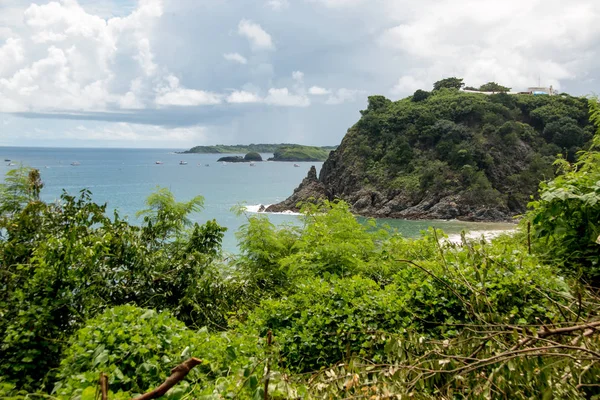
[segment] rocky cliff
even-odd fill
[[[416,100],[411,97],[395,102],[379,96],[370,97],[367,110],[361,111],[362,117],[347,133],[338,149],[330,153],[317,178],[313,168],[291,196],[283,202],[269,207],[266,211],[297,210],[297,203],[311,199],[341,199],[349,203],[355,213],[368,217],[419,219],[457,219],[477,221],[496,221],[509,220],[526,210],[526,206],[541,181],[554,176],[553,162],[558,153],[573,161],[578,150],[584,148],[591,137],[592,127],[588,124],[586,99],[567,96],[544,97],[470,94],[455,90],[442,90]]]

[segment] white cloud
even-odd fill
[[[292,78],[297,81],[302,81],[304,77],[304,73],[300,71],[294,71],[292,74]]]
[[[158,94],[155,100],[155,103],[160,106],[189,106],[212,105],[221,103],[221,96],[218,94],[201,90],[190,89],[181,87],[179,83],[179,79],[172,75],[167,76],[167,85],[163,86],[158,89]]]
[[[332,105],[336,105],[348,102],[352,102],[356,100],[358,96],[365,93],[364,91],[344,88],[340,88],[334,93],[330,95],[326,101],[326,104]]]
[[[13,30],[7,27],[0,26],[0,40],[4,40],[10,38],[14,36]]]
[[[251,92],[245,91],[234,91],[227,97],[226,102],[236,104],[249,103],[258,103],[263,100],[257,95]]]
[[[4,45],[0,46],[0,78],[11,73],[23,62],[24,58],[24,51],[21,39],[15,38],[8,38]]]
[[[238,53],[227,53],[223,54],[223,56],[226,60],[236,62],[242,64],[247,64],[247,60],[245,57]]]
[[[271,36],[258,24],[246,19],[242,19],[238,25],[238,33],[242,36],[246,37],[249,41],[253,50],[270,50],[274,49],[274,47]]]
[[[162,0],[141,0],[133,11],[124,17],[104,19],[88,13],[74,0],[33,4],[20,11],[21,25],[9,29],[16,35],[0,47],[0,91],[3,97],[0,101],[0,112],[9,110],[30,111],[79,110],[105,110],[118,107],[141,108],[142,92],[121,91],[119,82],[136,79],[140,74],[147,77],[147,90],[151,95],[151,82],[155,79],[160,67],[155,63],[150,37],[154,21],[162,15]]]
[[[435,7],[412,6],[403,22],[385,31],[378,42],[387,50],[396,51],[399,56],[409,62],[405,73],[391,91],[398,94],[408,94],[420,85],[422,89],[430,89],[433,82],[448,76],[462,76],[468,85],[476,86],[489,81],[495,81],[518,90],[536,84],[540,76],[543,85],[553,85],[560,88],[560,82],[582,76],[594,67],[594,51],[600,38],[600,26],[596,23],[600,17],[600,5],[596,2],[581,0],[565,3],[560,0],[533,0],[525,2],[518,0],[497,1],[493,0],[467,0],[460,2],[445,0],[436,3]]]
[[[170,147],[178,143],[187,144],[205,140],[206,134],[206,129],[200,126],[169,128],[159,126],[124,123],[109,123],[99,127],[90,127],[80,126],[66,131],[64,136],[71,140],[82,141],[143,142],[161,142],[166,144]],[[47,133],[44,138],[48,138]]]
[[[290,93],[287,87],[282,88],[273,88],[269,89],[268,95],[264,100],[267,104],[279,106],[296,107],[306,107],[310,105],[310,101],[308,97],[302,95]]]
[[[82,123],[75,121],[68,121],[58,132],[52,129],[40,128],[28,126],[19,128],[19,139],[32,143],[50,145],[57,143],[71,147],[86,146],[140,147],[171,148],[184,148],[207,142],[208,134],[206,127],[196,125],[185,127],[165,127],[161,126],[120,122],[104,122]],[[4,133],[0,129],[0,143],[14,144],[14,135]]]
[[[331,93],[331,90],[316,86],[313,86],[309,88],[308,92],[312,95],[326,95]]]
[[[323,5],[330,8],[334,8],[353,7],[360,5],[367,2],[367,0],[308,0],[309,2],[316,3]],[[393,0],[391,1],[397,1]]]
[[[397,94],[401,94],[412,93],[418,89],[428,90],[432,83],[418,79],[411,75],[405,75],[400,77],[396,85],[392,89],[392,93]]]
[[[268,7],[275,11],[279,11],[289,6],[289,1],[287,0],[267,0],[265,4]]]

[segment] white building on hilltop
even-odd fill
[[[553,88],[552,86],[548,87],[529,87],[527,90],[530,94],[535,95],[548,95],[552,96],[557,94]]]

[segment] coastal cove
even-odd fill
[[[237,252],[235,233],[247,220],[244,216],[237,216],[230,210],[233,206],[244,203],[250,206],[273,204],[284,200],[303,179],[312,165],[319,171],[323,163],[317,162],[299,162],[300,167],[294,167],[293,163],[277,162],[261,162],[252,167],[245,163],[224,165],[216,161],[222,154],[176,154],[172,149],[99,149],[0,147],[1,159],[10,159],[16,166],[8,166],[6,161],[0,165],[0,172],[4,177],[5,173],[21,164],[39,169],[45,185],[41,194],[42,200],[50,202],[58,198],[64,189],[71,194],[76,194],[83,189],[89,189],[95,202],[107,203],[109,211],[116,210],[122,215],[127,215],[132,222],[140,221],[134,214],[145,207],[144,201],[158,186],[170,188],[178,201],[188,200],[197,195],[205,197],[204,210],[191,216],[192,220],[202,223],[211,219],[228,228],[224,238],[223,247],[226,252]],[[415,237],[430,225],[445,231],[450,235],[458,235],[462,229],[473,231],[493,231],[511,229],[515,225],[490,223],[470,223],[458,221],[443,221],[382,219],[377,221],[397,229],[406,237]],[[301,224],[297,215],[266,213],[273,224]],[[273,155],[262,153],[263,160]],[[179,165],[180,161],[185,161],[187,165]]]

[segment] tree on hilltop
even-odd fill
[[[511,88],[503,86],[495,82],[489,82],[480,86],[479,91],[488,92],[508,92],[512,89]]]
[[[440,80],[434,83],[433,88],[433,90],[439,90],[443,88],[456,89],[460,89],[465,85],[462,78],[451,77]]]

